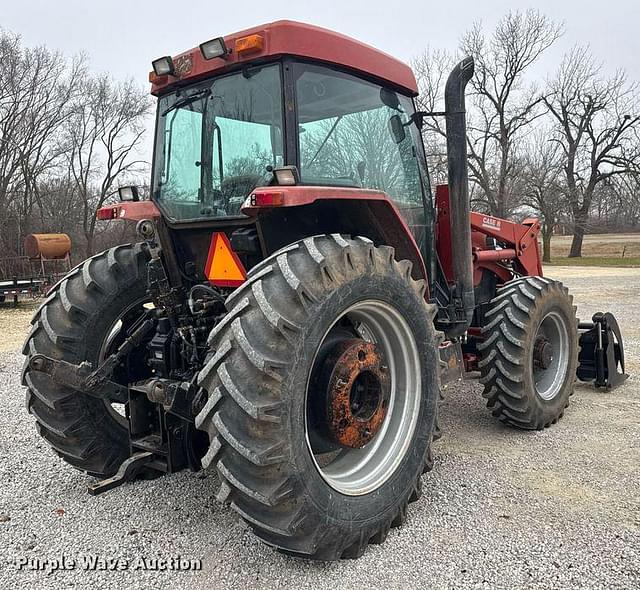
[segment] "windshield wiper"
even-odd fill
[[[176,101],[160,115],[165,116],[170,112],[174,110],[190,104],[195,101],[211,94],[211,90],[207,88],[208,89],[203,89],[183,98]]]
[[[343,115],[339,115],[336,119],[332,126],[327,134],[316,152],[309,162],[307,163],[307,167],[311,165],[315,160],[333,133],[338,124],[343,117]]]

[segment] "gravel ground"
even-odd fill
[[[640,588],[640,401],[637,396],[640,368],[640,269],[569,269],[555,267],[550,274],[566,281],[576,296],[582,318],[603,307],[618,315],[625,333],[631,379],[615,393],[598,392],[580,384],[564,419],[549,431],[529,433],[515,432],[496,423],[485,409],[476,384],[468,383],[447,394],[442,413],[444,437],[438,444],[435,470],[424,478],[424,498],[411,506],[407,525],[391,532],[384,546],[372,546],[360,560],[335,563],[315,563],[284,557],[257,542],[229,510],[216,503],[217,477],[184,473],[154,481],[129,484],[95,499],[84,492],[89,479],[58,460],[36,434],[32,420],[24,410],[24,395],[18,379],[22,362],[15,343],[12,351],[0,353],[0,587],[63,588],[75,587],[131,588],[358,588]],[[129,571],[17,571],[17,559],[77,559],[90,555],[128,560]],[[138,558],[172,558],[203,559],[201,572],[152,571],[136,568]],[[4,308],[0,312],[0,333],[6,334]]]
[[[27,333],[30,320],[39,303],[31,300],[20,301],[20,305],[15,309],[11,303],[4,303],[0,304],[0,353],[20,349]]]

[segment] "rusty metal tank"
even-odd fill
[[[30,234],[25,238],[24,245],[26,255],[30,258],[35,259],[41,258],[48,259],[63,259],[71,252],[71,239],[67,234],[57,233],[49,234]]]

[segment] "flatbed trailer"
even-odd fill
[[[18,301],[19,294],[26,294],[33,297],[43,292],[48,282],[46,279],[33,277],[23,278],[14,277],[10,279],[0,280],[0,302],[4,302],[8,296],[13,296],[13,305],[17,307]]]

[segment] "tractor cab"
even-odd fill
[[[388,193],[400,207],[414,212],[407,215],[413,222],[416,208],[423,210],[424,197],[429,191],[420,137],[416,125],[410,125],[416,91],[415,80],[406,65],[396,62],[403,75],[385,79],[386,71],[377,71],[375,59],[380,52],[334,33],[309,26],[285,21],[255,29],[235,39],[216,39],[219,55],[211,57],[206,45],[177,57],[158,60],[164,68],[150,74],[158,101],[153,183],[153,197],[171,221],[242,218],[242,204],[255,188],[277,182],[272,170],[285,166],[296,166],[299,174],[295,184],[376,189]],[[371,55],[371,66],[366,72],[354,69],[347,57],[350,49]],[[295,37],[306,32],[316,37],[317,55],[295,45]],[[253,50],[243,49],[244,39],[253,39]],[[292,37],[285,56],[278,49]],[[205,69],[206,77],[191,74]],[[330,53],[335,63],[327,62]]]
[[[368,227],[375,241],[389,228],[409,234],[406,247],[418,269],[433,256],[433,206],[422,141],[415,117],[416,80],[408,66],[379,51],[344,36],[309,25],[281,21],[222,38],[215,39],[179,56],[156,59],[150,78],[158,103],[152,179],[152,199],[158,206],[173,238],[180,242],[180,229],[189,229],[189,244],[193,243],[195,225],[202,227],[200,246],[177,249],[187,253],[180,265],[193,262],[197,271],[205,267],[211,228],[223,227],[246,267],[302,235],[310,212],[321,219],[324,231],[364,233]],[[288,210],[287,215],[252,208],[252,194],[260,187],[317,187],[326,197],[301,211]],[[384,195],[394,211],[379,204],[370,205],[371,190]],[[247,243],[258,244],[260,252],[247,251]],[[246,240],[254,227],[257,240]],[[382,229],[369,221],[377,217]]]
[[[417,211],[423,211],[424,196],[429,194],[426,172],[420,166],[422,151],[417,127],[410,122],[415,108],[411,96],[345,71],[336,66],[290,59],[259,65],[248,65],[238,70],[216,76],[161,96],[158,102],[157,142],[152,194],[169,219],[179,221],[243,217],[241,206],[255,188],[277,182],[272,170],[286,166],[296,166],[300,177],[293,180],[300,185],[377,189],[388,193],[413,222]],[[290,105],[289,124],[285,123],[285,104]]]

